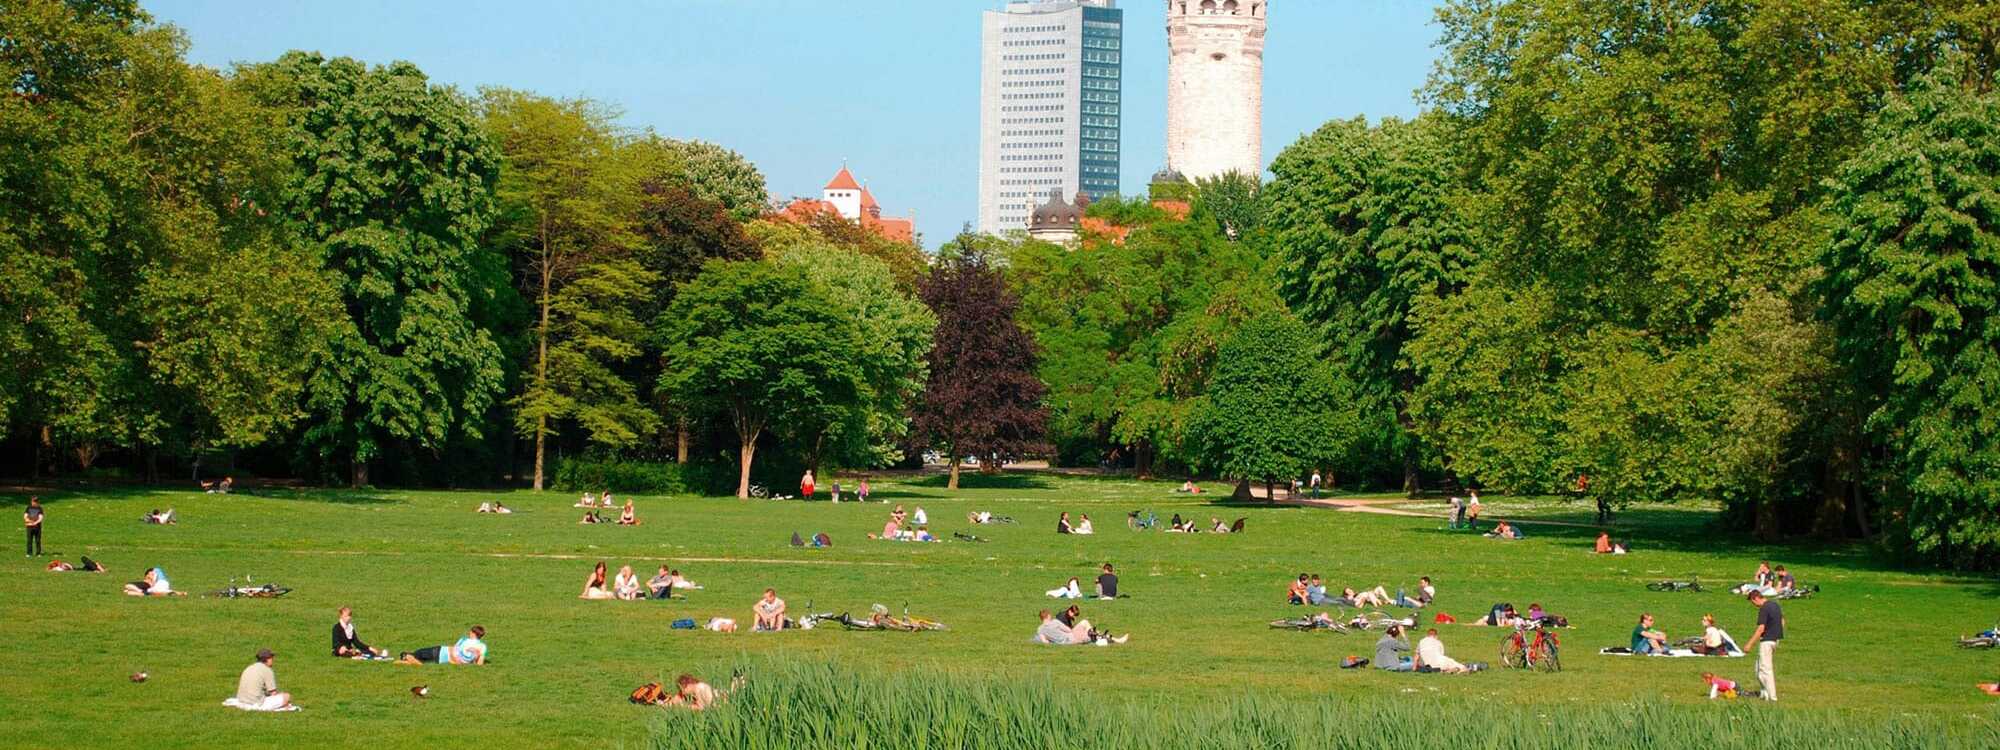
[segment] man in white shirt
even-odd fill
[[[1460,673],[1468,671],[1466,666],[1446,655],[1441,641],[1438,636],[1437,630],[1433,628],[1427,631],[1426,635],[1419,643],[1416,662],[1419,666],[1447,673]]]

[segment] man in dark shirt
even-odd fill
[[[1758,661],[1756,671],[1760,686],[1760,697],[1768,701],[1777,701],[1777,695],[1773,660],[1775,648],[1784,637],[1785,623],[1781,608],[1778,602],[1770,600],[1760,591],[1752,591],[1747,598],[1759,610],[1756,627],[1746,646],[1757,654]]]
[[[42,524],[45,515],[37,497],[31,497],[27,508],[24,513],[24,526],[26,533],[26,556],[30,557],[42,555]]]
[[[1109,599],[1116,599],[1118,595],[1118,580],[1111,564],[1107,563],[1102,566],[1102,574],[1097,577],[1096,584],[1098,598]]]

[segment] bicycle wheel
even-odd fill
[[[1655,582],[1646,584],[1646,588],[1655,592],[1664,592],[1671,589],[1671,582]]]
[[[1503,640],[1500,653],[1500,664],[1510,668],[1521,668],[1527,665],[1527,657],[1524,647],[1517,636],[1510,636]]]
[[[1545,643],[1535,661],[1535,667],[1540,671],[1547,673],[1561,672],[1558,647],[1553,643]]]

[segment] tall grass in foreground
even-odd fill
[[[725,747],[753,750],[814,747],[870,749],[955,748],[1002,750],[1071,747],[1159,749],[1200,748],[1455,748],[1697,748],[1704,750],[1795,748],[2000,748],[2000,730],[1989,720],[1887,717],[1859,713],[1770,706],[1747,700],[1711,705],[1675,705],[1659,702],[1580,705],[1557,703],[1512,705],[1452,698],[1380,696],[1359,700],[1332,698],[1294,700],[1251,697],[1176,705],[1170,695],[1157,702],[1102,697],[1087,691],[1057,688],[1048,679],[984,679],[929,673],[880,674],[834,665],[755,662],[739,666],[749,679],[723,706],[700,715],[672,709],[653,722],[651,745],[661,750]],[[1413,686],[1453,676],[1409,676]]]

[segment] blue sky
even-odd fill
[[[997,0],[642,0],[564,3],[476,0],[147,0],[154,17],[186,30],[193,62],[217,67],[269,60],[292,48],[379,62],[407,59],[439,81],[468,89],[493,84],[556,96],[594,98],[622,108],[624,124],[674,137],[715,141],[745,154],[760,167],[775,195],[814,195],[845,159],[892,215],[916,214],[927,245],[935,248],[976,215],[980,11],[1000,6]],[[1436,34],[1430,0],[1274,0],[1265,58],[1265,159],[1331,118],[1411,116],[1418,110],[1414,95],[1431,70]],[[1154,0],[1119,0],[1126,19],[1122,192],[1139,193],[1164,161],[1165,79],[1164,3]]]

